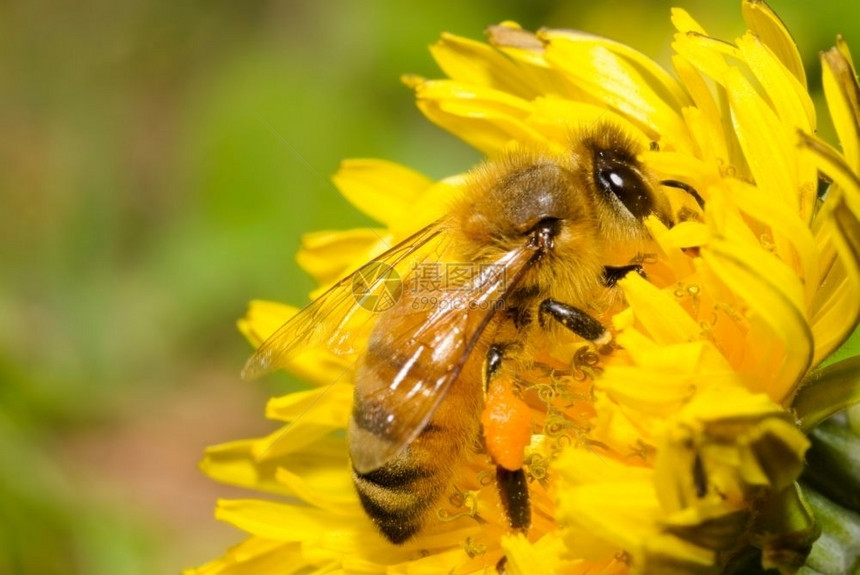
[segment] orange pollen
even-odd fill
[[[491,383],[487,394],[485,407],[481,418],[487,450],[496,464],[512,471],[522,468],[524,459],[524,449],[529,444],[531,436],[531,411],[527,404],[513,393],[513,385],[510,377],[501,372]]]

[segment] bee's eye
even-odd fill
[[[647,186],[634,166],[613,157],[608,152],[600,152],[595,156],[594,177],[599,188],[613,204],[620,202],[625,209],[634,217],[641,220],[653,211],[653,202]]]

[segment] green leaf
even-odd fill
[[[806,433],[826,419],[838,412],[853,405],[860,403],[860,356],[855,356],[815,371],[808,377],[795,397],[792,407],[801,423],[801,427]]]
[[[860,328],[857,328],[842,345],[821,363],[821,367],[829,367],[829,366],[851,358],[860,356]]]

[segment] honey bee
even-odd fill
[[[531,520],[523,453],[531,434],[528,407],[513,393],[510,361],[534,331],[555,323],[599,347],[609,345],[613,335],[585,309],[629,271],[642,273],[641,266],[629,263],[649,238],[643,221],[651,214],[668,223],[670,210],[657,182],[636,158],[641,149],[613,125],[605,122],[574,142],[562,156],[521,150],[487,162],[472,171],[448,214],[378,257],[372,265],[399,272],[414,288],[407,298],[402,294],[370,322],[359,319],[368,301],[356,296],[356,281],[362,294],[378,293],[391,276],[366,266],[346,277],[278,329],[249,360],[242,375],[249,379],[286,365],[306,347],[323,343],[338,351],[346,349],[363,325],[370,325],[367,346],[356,362],[354,404],[347,434],[355,487],[365,512],[389,541],[402,544],[421,529],[427,516],[447,488],[464,453],[475,445],[483,446],[495,464],[499,494],[512,530],[528,530]],[[454,290],[421,285],[417,264],[434,263],[468,262],[477,271]],[[627,265],[608,259],[616,253],[628,253]]]

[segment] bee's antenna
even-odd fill
[[[659,183],[665,186],[681,189],[693,197],[701,209],[704,209],[705,205],[705,201],[697,191],[695,188],[683,182],[675,180],[664,180]]]

